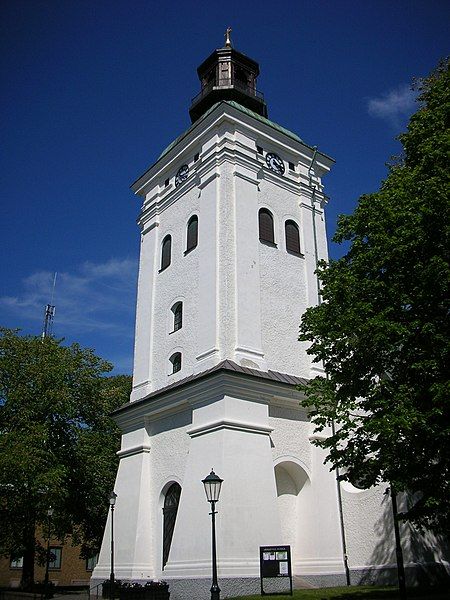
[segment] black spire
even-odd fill
[[[256,89],[256,80],[259,73],[259,67],[258,63],[232,48],[229,35],[232,29],[228,28],[226,34],[226,41],[224,47],[216,50],[198,67],[197,71],[201,84],[201,92],[193,98],[189,112],[192,122],[196,121],[214,104],[222,100],[233,100],[267,118],[267,107],[262,93]]]

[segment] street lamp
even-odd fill
[[[212,469],[211,472],[202,482],[204,486],[207,499],[211,504],[212,528],[212,577],[211,596],[211,600],[220,600],[220,589],[218,585],[217,576],[216,540],[215,531],[215,503],[218,501],[223,480],[215,474]]]
[[[111,561],[110,584],[110,599],[113,600],[114,598],[115,577],[114,574],[114,508],[117,496],[117,495],[113,490],[109,497],[109,502],[111,509]]]
[[[50,548],[51,526],[51,520],[53,513],[53,508],[49,507],[47,511],[48,523],[47,539],[46,560],[46,567],[44,583],[44,598],[47,599],[48,597],[49,571],[50,555]]]

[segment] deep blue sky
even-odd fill
[[[352,211],[360,194],[376,190],[386,173],[385,162],[401,148],[395,138],[416,108],[409,86],[413,78],[427,75],[448,52],[450,4],[447,0],[329,0],[160,2],[135,0],[5,0],[0,10],[1,132],[2,251],[1,256],[0,324],[37,335],[41,332],[44,305],[50,301],[53,272],[57,271],[55,335],[93,348],[116,365],[116,372],[131,372],[139,233],[135,222],[140,204],[128,187],[155,160],[164,147],[190,125],[188,110],[191,98],[200,90],[195,69],[214,49],[223,45],[225,27],[231,26],[234,47],[260,62],[259,88],[265,95],[271,119],[296,132],[308,143],[335,157],[337,163],[325,182],[330,201],[327,211],[328,230],[331,237],[339,213]],[[340,249],[330,245],[331,256],[338,257]]]

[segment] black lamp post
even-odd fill
[[[47,511],[48,522],[47,523],[48,528],[47,535],[46,563],[46,567],[44,583],[44,598],[47,599],[48,597],[49,572],[50,554],[50,548],[51,526],[51,520],[53,513],[53,509],[50,507]]]
[[[113,491],[112,491],[109,498],[109,502],[111,509],[111,562],[110,585],[110,599],[112,600],[114,599],[115,587],[114,562],[114,508],[117,496],[117,494]]]
[[[215,503],[218,501],[223,480],[216,475],[213,470],[203,481],[207,499],[211,504],[212,528],[212,577],[211,596],[211,600],[220,600],[220,589],[218,585],[217,574],[216,540],[215,529]]]

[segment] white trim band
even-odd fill
[[[234,430],[265,435],[269,435],[274,429],[270,427],[243,422],[223,419],[193,428],[187,431],[191,438],[224,429]]]
[[[145,444],[141,444],[133,447],[118,451],[116,454],[120,459],[142,453],[146,453],[150,452],[151,448],[150,445]]]

